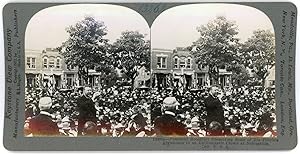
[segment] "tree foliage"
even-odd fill
[[[273,33],[269,30],[258,30],[254,31],[252,36],[243,44],[242,51],[244,60],[244,65],[250,68],[255,75],[256,77],[262,85],[262,87],[264,83],[266,78],[269,74],[269,70],[274,66],[275,66],[275,38],[274,33]]]
[[[137,31],[124,31],[126,32],[122,32],[121,37],[114,42],[112,46],[112,57],[114,57],[114,66],[115,66],[122,70],[123,73],[132,81],[132,85],[133,85],[134,79],[137,77],[138,73],[138,69],[143,66],[148,69],[150,68],[150,42],[149,40],[145,40],[145,35],[142,34]]]
[[[105,38],[107,31],[106,27],[102,21],[98,21],[92,17],[88,16],[82,20],[78,22],[74,25],[67,27],[66,30],[69,35],[68,39],[65,41],[59,49],[61,53],[64,57],[66,65],[71,66],[78,67],[78,72],[80,76],[87,82],[88,76],[88,69],[91,68],[100,63],[106,64],[108,60],[107,57],[107,46],[108,39]]]
[[[114,85],[118,79],[118,75],[116,70],[114,66],[113,68],[113,65],[100,65],[102,64],[95,66],[95,70],[98,72],[101,72],[100,78],[101,78],[100,82],[101,82],[102,87],[110,87]]]
[[[236,36],[238,33],[238,28],[235,22],[227,20],[224,16],[219,16],[214,20],[204,25],[197,27],[197,31],[199,32],[199,39],[193,43],[193,47],[197,50],[192,50],[192,54],[194,55],[196,62],[199,66],[208,66],[209,71],[208,72],[211,79],[218,81],[219,73],[219,67],[226,67],[234,65],[238,62],[238,58],[239,40]]]
[[[248,80],[250,79],[250,75],[247,69],[244,65],[240,64],[235,64],[237,65],[232,65],[230,69],[231,72],[232,70],[232,80],[233,86],[240,87],[241,87],[248,84]]]

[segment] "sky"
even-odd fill
[[[238,26],[239,32],[237,36],[243,42],[252,35],[253,31],[259,29],[268,29],[274,32],[272,23],[266,15],[262,12],[254,8],[246,6],[233,4],[190,4],[171,8],[167,10],[162,13],[157,17],[152,25],[151,30],[151,42],[152,48],[174,49],[177,47],[186,47],[190,45],[194,42],[199,38],[199,34],[196,29],[198,26],[207,24],[210,21],[214,20],[218,16],[225,16],[228,20],[235,21]]]
[[[88,15],[95,17],[98,21],[103,21],[107,27],[108,33],[106,37],[112,42],[119,38],[122,32],[128,30],[137,30],[141,33],[147,35],[146,39],[150,39],[150,32],[151,30],[151,47],[154,48],[175,49],[177,47],[186,47],[190,45],[199,38],[199,34],[195,28],[201,25],[204,25],[213,20],[218,16],[224,16],[229,20],[235,21],[238,26],[239,30],[238,36],[242,42],[251,36],[253,31],[257,29],[269,29],[274,32],[272,24],[268,17],[262,12],[254,8],[246,6],[234,4],[193,4],[174,7],[165,11],[158,16],[153,23],[150,30],[147,23],[141,15],[134,11],[128,8],[116,5],[102,4],[70,4],[66,5],[63,5],[51,7],[42,10],[33,16],[27,26],[25,38],[25,49],[42,50],[46,48],[55,48],[61,45],[69,37],[66,31],[66,27],[73,25]]]
[[[78,21],[82,20],[86,16],[92,16],[96,18],[96,20],[103,21],[107,28],[107,38],[112,42],[121,36],[121,32],[128,30],[136,30],[143,34],[147,34],[146,39],[150,40],[150,30],[147,23],[141,15],[134,11],[128,8],[120,6],[104,4],[71,4],[67,5],[63,5],[51,7],[45,9],[40,11],[33,16],[29,22],[26,29],[25,40],[25,48],[35,50],[43,50],[46,48],[55,48],[61,45],[63,41],[67,41],[68,35],[65,28],[71,25],[75,25]]]

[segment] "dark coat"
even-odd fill
[[[185,127],[185,125],[177,121],[176,119],[173,115],[167,114],[163,114],[165,115],[160,116],[154,120],[154,130],[157,136],[186,136],[187,132],[187,130]]]
[[[204,101],[204,102],[206,109],[207,113],[206,122],[207,129],[209,126],[209,125],[212,121],[216,121],[220,123],[224,129],[225,122],[224,113],[224,111],[223,106],[219,99],[214,97],[211,95],[209,95]]]
[[[52,121],[52,118],[48,115],[40,113],[40,114],[31,119],[29,125],[30,130],[34,137],[35,136],[52,136],[59,135],[59,129],[56,123]]]
[[[84,124],[88,121],[91,121],[95,123],[97,122],[96,113],[96,109],[94,104],[92,100],[91,99],[84,96],[82,96],[78,98],[77,103],[77,108],[79,113],[78,118],[78,136],[81,136],[84,128]]]
[[[79,97],[77,101],[77,105],[79,114],[78,119],[81,119],[87,121],[95,121],[96,117],[96,110],[95,106],[93,102],[90,98],[87,98],[84,96],[80,97]]]

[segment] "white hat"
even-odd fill
[[[68,116],[65,116],[62,120],[62,122],[70,122],[70,120]]]
[[[70,123],[62,123],[61,126],[63,130],[69,130],[70,128]]]
[[[40,98],[39,102],[39,106],[40,110],[46,110],[51,108],[52,104],[52,99],[49,97],[44,97]]]
[[[177,101],[175,97],[168,97],[163,100],[163,105],[168,107],[172,107],[180,105],[178,101]]]
[[[193,117],[191,120],[191,122],[200,122],[198,118],[199,117]]]
[[[199,130],[201,128],[197,125],[199,124],[193,124],[192,122],[191,127],[190,129],[195,130]]]

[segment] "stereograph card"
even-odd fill
[[[117,150],[284,150],[293,149],[297,144],[297,138],[295,96],[295,57],[297,13],[296,6],[289,2],[200,2],[114,3],[9,3],[3,8],[5,57],[5,93],[4,146],[9,150],[69,150],[74,151]]]

